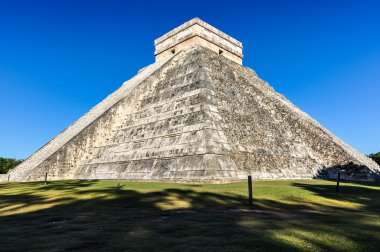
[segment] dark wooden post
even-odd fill
[[[121,185],[120,186],[121,180],[121,174],[122,164],[120,163],[118,163],[116,171],[117,173],[117,189],[120,189]]]
[[[45,180],[44,184],[46,185],[47,184],[47,180],[48,172],[46,172],[45,175]]]
[[[339,188],[340,178],[340,171],[338,171],[337,182],[336,188],[336,192],[339,192]]]
[[[252,185],[252,178],[249,174],[248,179],[248,184],[249,200],[249,204],[250,208],[253,208],[253,200]]]

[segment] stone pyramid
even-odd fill
[[[6,177],[11,181],[28,181],[43,180],[46,174],[49,180],[74,179],[116,179],[191,182],[226,182],[244,179],[250,174],[256,179],[309,179],[319,176],[335,176],[337,169],[345,168],[345,176],[352,179],[373,180],[380,169],[377,164],[339,139],[277,92],[269,85],[258,77],[254,71],[242,65],[242,44],[234,39],[199,19],[195,18],[166,34],[155,41],[157,62],[145,68],[74,123],[10,172]]]

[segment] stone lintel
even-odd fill
[[[242,43],[222,32],[198,18],[194,18],[169,32],[155,40],[155,50],[156,62],[191,46],[198,44],[206,47],[224,56],[237,63],[242,64],[242,60],[243,56],[242,51]]]

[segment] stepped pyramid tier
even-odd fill
[[[74,179],[118,179],[156,181],[195,182],[225,182],[243,180],[250,174],[256,179],[309,179],[321,176],[330,178],[336,176],[337,171],[343,168],[342,177],[348,179],[377,180],[380,169],[377,164],[339,139],[277,92],[267,83],[259,78],[254,71],[241,65],[242,53],[233,46],[242,48],[241,43],[198,19],[194,19],[156,40],[156,55],[156,62],[144,69],[60,134],[7,174],[6,178],[12,181],[30,181],[43,180],[46,174],[49,180]],[[186,41],[180,33],[189,34]],[[189,37],[200,39],[189,42]],[[162,44],[169,39],[173,40],[166,45]]]

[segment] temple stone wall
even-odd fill
[[[171,56],[177,52],[179,52],[188,48],[195,45],[201,45],[235,62],[239,64],[242,64],[242,58],[231,52],[223,47],[211,42],[201,37],[197,36],[190,36],[189,38],[178,44],[176,44],[166,50],[163,51],[156,55],[156,59],[159,60],[166,59],[166,58]]]
[[[175,53],[195,45],[201,45],[217,53],[221,53],[225,57],[241,65],[243,56],[242,51],[242,43],[215,28],[198,18],[195,18],[176,28],[155,40],[155,52],[156,60],[161,60]]]

